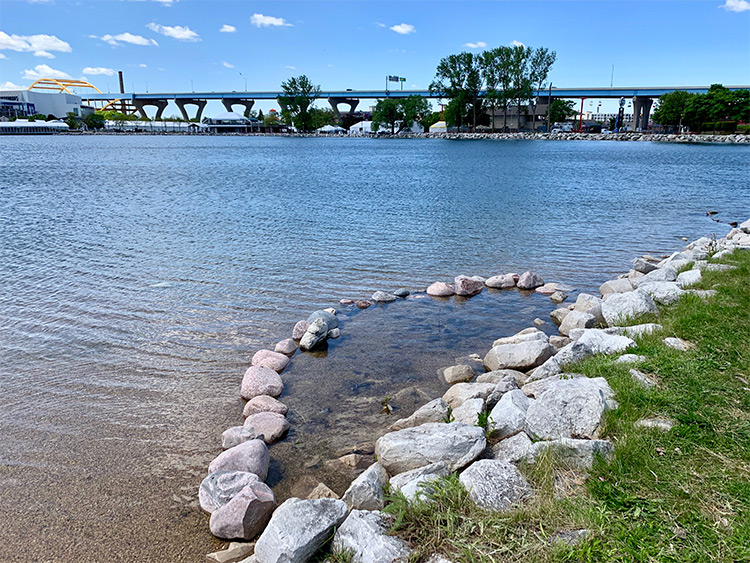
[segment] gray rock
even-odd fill
[[[527,290],[531,290],[544,285],[544,280],[540,276],[535,273],[527,271],[522,274],[517,281],[516,284],[519,289]]]
[[[629,372],[634,381],[644,388],[650,388],[655,387],[657,383],[653,378],[648,375],[644,373],[634,369],[630,369]]]
[[[254,366],[266,367],[280,373],[286,368],[289,363],[289,357],[283,354],[269,350],[259,350],[252,356],[251,365]]]
[[[491,410],[507,392],[514,390],[519,389],[517,375],[511,374],[505,376],[496,384],[494,389],[487,398],[485,402],[485,407]],[[488,372],[491,373],[498,373],[496,372]]]
[[[294,339],[290,338],[279,341],[275,346],[274,351],[289,356],[293,355],[297,348],[297,344],[295,343]]]
[[[732,265],[720,264],[715,264],[706,264],[703,269],[707,271],[729,271],[737,269],[737,267]]]
[[[458,383],[451,386],[441,398],[453,409],[458,408],[465,400],[477,398],[481,398],[486,400],[495,388],[495,384],[489,383],[484,383],[475,382],[471,383]]]
[[[427,288],[426,293],[431,296],[438,297],[448,297],[454,294],[454,289],[448,284],[441,282],[435,282]]]
[[[335,314],[327,310],[317,310],[310,315],[307,320],[308,324],[312,325],[317,319],[322,319],[327,326],[327,330],[331,330],[339,326],[339,321]]]
[[[557,303],[558,304],[563,302],[567,299],[568,295],[565,293],[560,291],[556,291],[550,295],[550,299],[553,303]]]
[[[553,310],[550,314],[550,316],[556,326],[560,326],[565,318],[571,311],[567,308],[564,307]]]
[[[367,469],[354,480],[344,494],[342,499],[351,509],[368,510],[378,510],[383,508],[385,504],[384,486],[388,483],[388,475],[385,469],[380,463],[376,462]]]
[[[485,285],[490,288],[499,289],[509,289],[515,287],[516,283],[515,279],[512,275],[508,274],[506,275],[501,275],[493,276],[489,278],[485,281]]]
[[[614,293],[624,293],[632,291],[634,289],[629,279],[625,278],[610,280],[601,285],[599,289],[601,294],[604,296]]]
[[[715,296],[718,292],[712,289],[706,290],[689,289],[684,291],[685,292],[696,296],[703,299],[707,299]]]
[[[352,563],[383,563],[404,562],[408,560],[411,551],[404,540],[388,534],[391,524],[391,519],[378,511],[372,512],[361,510],[352,510],[349,515],[334,535],[333,546],[335,550],[352,552]]]
[[[291,426],[283,415],[273,412],[261,412],[250,416],[245,419],[244,426],[254,428],[258,435],[262,435],[264,441],[268,444],[274,443],[284,436]]]
[[[217,471],[208,475],[201,483],[199,487],[198,496],[200,505],[203,510],[210,514],[227,503],[248,485],[262,482],[257,474],[241,471]]]
[[[466,276],[457,276],[454,280],[454,290],[456,295],[463,296],[473,296],[481,293],[484,288],[484,283],[472,279]]]
[[[469,381],[474,378],[474,371],[469,365],[457,365],[446,368],[443,372],[443,376],[446,382],[450,384]]]
[[[657,269],[656,264],[652,263],[640,258],[635,258],[633,261],[633,269],[638,272],[645,274],[649,273]]]
[[[526,415],[530,402],[526,395],[519,388],[505,393],[491,411],[490,416],[490,425],[492,436],[499,439],[503,439],[518,433],[524,429],[526,419]]]
[[[560,373],[543,379],[531,381],[525,384],[521,389],[527,397],[531,397],[534,398],[540,396],[543,392],[552,387],[559,381],[584,377],[587,377],[585,375],[578,373]]]
[[[697,284],[702,281],[702,275],[700,270],[694,270],[690,270],[680,273],[677,277],[676,282],[679,287],[684,289]]]
[[[611,354],[625,351],[629,347],[635,346],[635,342],[631,339],[625,336],[609,334],[602,330],[596,329],[589,329],[584,332],[575,344],[588,346],[594,354]]]
[[[401,288],[396,290],[392,293],[397,297],[401,298],[405,298],[410,295],[410,291],[409,290],[404,288]]]
[[[400,473],[439,461],[443,462],[453,471],[463,467],[478,457],[486,445],[483,428],[458,423],[427,423],[420,426],[389,433],[377,440],[375,450],[376,457],[391,475]]]
[[[528,455],[532,445],[530,438],[523,431],[510,437],[503,439],[492,447],[493,458],[497,460],[517,463],[525,459]]]
[[[587,343],[578,340],[567,345],[558,351],[556,355],[550,358],[538,368],[532,372],[529,381],[534,381],[546,378],[559,373],[568,365],[581,361],[591,356],[595,353],[591,346]]]
[[[567,337],[572,329],[580,329],[593,328],[597,323],[596,319],[593,315],[574,310],[565,316],[559,327],[559,333]]]
[[[276,503],[272,490],[264,482],[258,481],[247,485],[228,502],[214,511],[211,515],[209,522],[209,527],[212,534],[220,538],[229,539],[252,539],[262,531],[270,518]]]
[[[237,563],[244,560],[246,561],[252,554],[254,550],[254,543],[242,542],[231,542],[227,549],[207,554],[206,558],[209,563]]]
[[[331,535],[334,528],[339,526],[348,515],[348,507],[343,501],[334,499],[306,499],[290,498],[277,508],[267,526],[256,543],[255,553],[260,563],[302,563],[307,561]]]
[[[371,306],[372,304],[370,301],[366,300],[357,300],[355,303],[358,309],[365,309]]]
[[[606,321],[609,326],[615,326],[642,315],[649,314],[658,314],[658,309],[652,298],[643,290],[637,289],[631,292],[619,294],[612,294],[608,298],[602,305],[602,313]]]
[[[668,337],[663,340],[665,345],[676,350],[683,351],[688,351],[696,348],[695,344],[685,340],[675,337]]]
[[[637,288],[646,283],[659,282],[671,282],[676,280],[677,275],[676,270],[668,266],[657,269],[644,275],[643,277],[631,281],[636,288]]]
[[[329,328],[325,321],[321,318],[316,318],[309,326],[300,341],[300,349],[304,351],[311,350],[318,346],[326,340]]]
[[[645,418],[640,420],[636,421],[635,426],[641,428],[655,429],[664,432],[669,432],[673,427],[675,423],[671,419],[661,418]]]
[[[603,329],[598,329],[610,335],[617,335],[626,336],[630,338],[637,338],[660,331],[664,328],[660,325],[655,323],[646,323],[642,324],[623,327],[611,327]],[[586,329],[573,329],[570,336],[576,342],[586,331]]]
[[[211,462],[208,469],[209,473],[213,473],[217,471],[243,471],[256,474],[264,482],[266,478],[270,461],[270,456],[266,445],[262,440],[254,439],[243,443],[224,451]]]
[[[429,402],[418,409],[409,417],[398,420],[388,428],[392,431],[396,431],[411,427],[419,426],[425,423],[432,422],[444,422],[448,416],[449,410],[449,405],[441,398],[437,398]]]
[[[476,276],[470,276],[470,278],[471,280],[479,282],[483,284],[486,282],[487,278],[486,278],[482,276],[474,275]]]
[[[484,358],[484,364],[487,370],[492,371],[502,369],[513,369],[521,371],[525,371],[538,366],[545,362],[548,358],[555,354],[556,350],[554,347],[544,340],[535,340],[516,344],[506,344],[493,347]]]
[[[615,363],[627,363],[625,364],[643,362],[647,359],[645,356],[633,354],[624,354],[615,360]]]
[[[297,341],[301,340],[301,339],[309,327],[309,322],[302,320],[296,323],[293,330],[293,337],[292,335],[293,340]]]
[[[508,462],[495,460],[484,459],[475,462],[460,474],[459,480],[468,491],[471,499],[479,506],[486,509],[496,511],[503,511],[508,509],[531,496],[532,490],[530,486],[514,465]]]
[[[287,414],[288,408],[285,404],[267,395],[261,395],[253,398],[247,402],[243,410],[243,416],[246,418],[254,414],[262,412],[274,412],[283,416]]]
[[[511,376],[519,386],[524,383],[526,379],[526,375],[522,372],[515,370],[504,369],[502,370],[497,370],[484,373],[478,376],[476,382],[479,383],[491,383],[496,385],[501,382],[504,381],[507,376]]]
[[[572,342],[571,338],[557,335],[552,335],[554,336],[550,336],[549,341],[553,346],[559,350]]]
[[[670,305],[676,303],[684,295],[684,291],[674,282],[651,282],[641,284],[639,288],[649,294],[655,302],[665,305]]]
[[[584,439],[561,438],[557,440],[537,442],[532,445],[526,458],[527,462],[534,463],[543,452],[553,450],[558,460],[568,467],[583,469],[590,469],[597,455],[609,460],[614,454],[614,446],[610,441],[594,439],[592,440]]]
[[[603,378],[590,379],[583,377],[555,382],[534,401],[529,406],[526,419],[526,431],[532,439],[547,440],[562,438],[582,438],[591,439],[598,438],[600,433],[605,411],[609,408],[607,396],[612,397],[613,393]],[[606,386],[606,392],[602,387]]]
[[[263,439],[263,435],[259,431],[252,427],[238,426],[228,428],[222,434],[222,449],[226,450],[234,447],[249,440],[258,439]]]
[[[371,297],[371,300],[377,303],[383,303],[396,301],[398,298],[396,295],[382,291],[375,291]]]
[[[252,366],[246,370],[243,378],[240,391],[242,398],[249,400],[257,396],[266,395],[273,397],[278,397],[283,392],[284,386],[281,378],[275,370],[266,367],[256,366]]]
[[[465,400],[461,405],[452,411],[453,420],[456,422],[471,425],[476,425],[478,422],[478,415],[485,409],[485,401],[480,398]]]
[[[429,483],[442,477],[449,475],[451,472],[447,466],[441,462],[437,462],[399,474],[392,477],[389,484],[392,491],[397,492],[401,492],[407,499],[412,500],[416,498],[419,493],[430,493]]]
[[[548,342],[550,338],[536,327],[530,327],[511,336],[498,338],[493,343],[492,347],[509,344],[517,344],[532,341],[541,341]]]
[[[327,334],[327,339],[336,339],[340,337],[341,333],[339,328],[334,328],[336,329],[329,330]]]

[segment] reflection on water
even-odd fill
[[[33,553],[37,559],[194,560],[215,546],[195,501],[195,488],[217,450],[221,431],[242,420],[238,384],[253,352],[288,336],[295,321],[344,297],[364,298],[377,289],[420,288],[458,274],[485,275],[534,269],[548,279],[591,291],[640,252],[667,253],[689,238],[728,230],[709,221],[704,211],[716,208],[727,221],[750,217],[748,147],[592,142],[474,142],[323,139],[84,136],[0,139],[0,354],[0,482],[4,490],[0,516],[9,540],[0,545],[0,560]],[[324,464],[338,450],[373,438],[394,419],[445,390],[435,371],[467,353],[484,353],[494,338],[515,332],[551,310],[548,298],[514,292],[487,292],[468,301],[412,299],[362,311],[343,310],[342,339],[332,342],[325,358],[299,353],[283,376],[292,429],[288,439],[272,448],[277,493],[283,498],[300,473],[313,473],[340,493],[347,480]],[[378,413],[386,393],[396,411],[392,418]]]

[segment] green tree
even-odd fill
[[[70,129],[79,129],[79,118],[72,112],[67,112],[66,117],[65,123],[69,126]]]
[[[572,116],[576,115],[577,111],[575,108],[575,101],[567,100],[555,99],[550,105],[548,109],[548,117],[551,124],[558,122],[563,122]]]
[[[494,116],[498,105],[503,109],[503,127],[505,131],[507,120],[507,113],[511,80],[510,71],[510,64],[511,48],[507,46],[502,46],[497,48],[485,51],[481,56],[481,71],[486,91],[485,98],[491,107],[492,115],[491,120],[493,133],[495,124]]]
[[[437,112],[432,112],[421,119],[420,124],[427,130],[433,125],[442,119],[441,113],[436,111]]]
[[[539,97],[542,90],[547,86],[546,81],[550,71],[556,59],[556,51],[550,51],[546,48],[541,47],[534,50],[531,54],[529,61],[529,77],[532,85],[535,89],[533,96],[535,99]],[[532,123],[536,125],[536,104],[532,104]]]
[[[680,125],[687,105],[694,95],[684,91],[677,90],[663,95],[659,97],[659,104],[652,117],[653,121],[661,125]]]
[[[403,119],[401,108],[397,100],[392,98],[384,98],[386,99],[378,100],[372,114],[372,127],[373,131],[377,131],[382,126],[386,126],[390,128],[392,136],[395,132],[395,128],[398,121]]]
[[[312,125],[313,129],[317,129],[324,126],[329,125],[333,125],[335,120],[335,115],[333,109],[329,108],[318,108],[314,107],[312,110]]]
[[[419,95],[411,95],[398,101],[401,109],[402,117],[402,122],[400,130],[410,129],[415,122],[419,123],[423,126],[422,120],[431,114],[431,104],[427,99]]]
[[[91,130],[96,130],[104,128],[105,124],[105,120],[103,115],[99,112],[94,112],[85,116],[83,119],[84,124]]]
[[[308,131],[312,129],[313,121],[310,110],[313,103],[320,94],[320,87],[313,84],[305,74],[298,77],[293,77],[288,80],[281,83],[281,89],[285,93],[277,98],[282,108],[282,118],[286,123],[291,123],[300,131]]]
[[[483,101],[479,96],[482,86],[481,57],[468,52],[464,52],[443,58],[438,65],[435,77],[429,88],[432,93],[448,98],[452,107],[451,115],[457,120],[452,123],[462,127],[467,120],[476,128],[477,118],[483,114]]]
[[[510,65],[511,87],[512,97],[516,103],[518,115],[518,127],[520,130],[520,119],[523,107],[533,94],[533,89],[531,80],[529,64],[531,49],[523,45],[517,45],[511,48]]]

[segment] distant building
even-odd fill
[[[526,105],[522,105],[519,113],[519,107],[515,105],[509,105],[506,112],[500,107],[495,108],[494,113],[491,109],[489,113],[491,119],[490,128],[494,121],[494,129],[500,131],[506,128],[511,131],[515,131],[527,129],[534,130],[546,125],[547,103],[543,104],[536,104],[535,110],[531,104]]]
[[[225,112],[214,117],[203,119],[201,125],[203,130],[213,133],[247,133],[260,130],[260,122],[256,119],[248,118],[234,112]]]
[[[0,122],[0,135],[24,135],[53,134],[68,131],[69,127],[66,123],[59,121],[30,121],[26,119],[17,119],[14,121],[4,121]]]
[[[25,117],[40,114],[57,118],[65,118],[69,112],[80,117],[92,113],[95,109],[82,105],[81,96],[64,93],[46,93],[27,90],[6,90],[0,92],[0,118]]]

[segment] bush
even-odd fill
[[[732,133],[736,130],[737,126],[737,121],[725,121],[721,123],[722,129],[725,132]]]
[[[710,131],[714,131],[716,123],[712,122],[707,122],[702,124],[700,130],[703,132]]]
[[[742,134],[750,134],[750,124],[739,124],[741,125],[737,125],[736,132]]]

